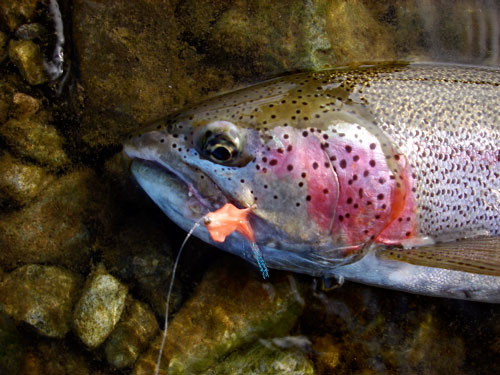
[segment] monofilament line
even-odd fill
[[[167,334],[168,324],[169,304],[174,282],[175,276],[176,271],[180,256],[185,245],[192,234],[200,224],[205,217],[201,217],[193,226],[186,236],[182,244],[178,253],[172,270],[171,279],[168,291],[166,303],[165,314],[164,333],[163,331],[162,339],[158,356],[155,368],[155,375],[159,375],[160,366],[161,362],[162,355],[166,340]]]

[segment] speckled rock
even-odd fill
[[[119,144],[127,133],[141,123],[146,123],[181,108],[188,102],[196,100],[209,91],[217,90],[231,82],[231,78],[226,71],[200,63],[203,57],[197,54],[195,48],[182,41],[181,34],[182,30],[177,24],[175,10],[177,1],[117,0],[111,2],[75,0],[73,9],[74,41],[79,62],[81,82],[85,91],[85,103],[82,126],[74,136],[82,138],[89,145],[95,147],[112,144]]]
[[[29,40],[23,40],[19,41],[11,40],[9,44],[9,58],[16,66],[25,80],[31,85],[39,85],[49,81],[49,77],[47,74],[43,64],[43,57],[39,45]]]
[[[114,277],[107,272],[103,265],[99,265],[87,280],[81,296],[76,305],[74,310],[73,319],[74,330],[82,342],[90,348],[94,348],[102,344],[114,329],[120,318],[125,306],[125,301],[128,289]]]
[[[7,55],[7,51],[6,46],[7,46],[8,38],[6,34],[0,31],[0,62],[1,62],[5,59]]]
[[[0,134],[5,140],[10,149],[16,154],[22,157],[28,158],[43,165],[49,166],[52,170],[58,170],[67,167],[70,161],[66,153],[62,147],[63,143],[63,139],[52,125],[47,124],[43,117],[40,121],[36,119],[9,119],[0,129]]]
[[[4,156],[0,156],[0,206],[10,205],[17,206],[25,205],[37,196],[51,183],[55,180],[55,176],[51,175],[43,168],[35,165],[26,163],[7,154],[2,155]]]
[[[40,334],[50,337],[64,337],[71,327],[71,312],[81,284],[80,277],[60,267],[36,265],[26,265],[15,270],[5,277],[0,286],[0,305],[2,310],[17,320],[23,321],[33,326]]]
[[[2,3],[0,5],[0,17],[3,21],[9,27],[10,31],[14,31],[18,27],[24,22],[29,21],[34,17],[37,5],[42,1],[40,0],[2,0]]]
[[[311,375],[315,374],[313,365],[307,357],[306,353],[298,349],[282,349],[268,345],[266,346],[258,343],[249,349],[243,352],[236,352],[231,354],[212,368],[202,374],[207,375],[223,375],[242,374],[265,375]]]
[[[21,340],[21,338],[13,322],[5,313],[0,310],[0,374],[17,374],[21,365],[24,355],[24,349]]]
[[[262,337],[284,336],[289,332],[303,308],[301,293],[302,287],[292,275],[279,273],[273,274],[270,281],[263,281],[257,271],[231,257],[227,263],[219,264],[207,272],[191,299],[184,304],[169,325],[164,355],[162,361],[162,374],[167,374],[201,373],[213,366],[222,358],[243,345],[251,343]],[[134,374],[152,374],[157,356],[161,337],[157,336],[149,349],[136,363]]]
[[[94,242],[93,233],[103,225],[107,210],[106,205],[106,197],[100,189],[100,185],[93,172],[87,169],[83,169],[63,176],[48,186],[38,197],[36,201],[20,210],[4,214],[0,222],[0,263],[9,269],[19,264],[34,263],[50,263],[63,265],[73,269],[78,269],[87,264],[90,254],[90,245]]]
[[[42,342],[28,352],[23,363],[20,371],[18,375],[87,375],[91,374],[89,367],[89,359],[80,354],[74,352],[61,342],[42,343]]]
[[[131,367],[135,362],[139,355],[147,346],[159,329],[155,316],[149,307],[145,304],[136,300],[128,299],[125,311],[121,320],[106,342],[105,347],[106,356],[108,363],[117,368]]]

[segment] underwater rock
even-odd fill
[[[35,119],[9,119],[0,129],[0,134],[5,140],[10,149],[16,154],[22,157],[28,158],[36,162],[49,167],[54,170],[59,170],[68,166],[70,161],[66,153],[62,147],[63,143],[63,139],[52,125],[45,123],[43,119],[40,122]]]
[[[0,31],[0,63],[5,59],[7,55],[7,51],[6,46],[7,46],[8,38],[6,34]]]
[[[24,348],[22,344],[21,339],[16,327],[11,319],[0,309],[0,374],[17,374],[23,360],[24,354]]]
[[[460,304],[464,301],[454,301],[404,294],[346,282],[342,287],[327,293],[316,291],[310,293],[305,312],[300,321],[301,331],[310,338],[318,372],[339,374],[364,373],[431,374],[439,375],[468,373],[465,368],[466,362],[466,349],[463,338],[452,329],[448,320],[449,314],[438,313],[439,304]],[[320,329],[317,322],[321,322]]]
[[[255,2],[249,1],[229,2],[225,1],[221,2],[190,0],[179,3],[178,18],[185,29],[184,38],[191,44],[206,52],[212,60],[231,69],[238,75],[249,76],[262,75],[267,77],[284,72],[305,69],[320,69],[336,63],[336,52],[333,50],[325,30],[325,20],[322,9],[325,5],[323,1],[313,1],[296,0],[284,2]]]
[[[213,267],[205,274],[190,300],[185,303],[169,323],[165,349],[162,360],[162,374],[202,373],[218,363],[221,359],[242,346],[253,342],[258,339],[286,335],[294,325],[303,308],[302,286],[293,275],[284,273],[272,273],[270,281],[263,281],[258,271],[233,258],[227,258],[228,260]],[[159,335],[144,355],[139,358],[134,369],[134,374],[151,374],[154,369],[161,339]]]
[[[26,204],[37,196],[51,183],[55,180],[55,176],[49,174],[41,167],[31,164],[25,163],[18,159],[13,158],[10,154],[5,154],[0,157],[0,205],[4,205],[21,206]]]
[[[0,285],[0,308],[15,319],[32,325],[40,334],[50,337],[63,338],[69,330],[71,323],[71,312],[81,284],[80,277],[60,267],[37,265],[33,264],[20,267],[7,275]]]
[[[143,303],[132,299],[128,299],[122,318],[106,342],[105,347],[106,356],[108,363],[117,368],[131,367],[135,362],[139,355],[147,346],[147,345],[157,332],[159,328],[155,316],[149,307]]]
[[[11,116],[19,120],[29,119],[33,116],[40,110],[42,105],[41,100],[34,97],[21,92],[17,92],[12,95],[12,111]]]
[[[2,0],[0,7],[0,19],[2,19],[12,32],[16,29],[24,22],[29,21],[35,16],[35,12],[38,4],[42,0]]]
[[[73,3],[73,38],[78,61],[81,83],[85,91],[85,106],[83,110],[82,127],[75,133],[75,137],[82,138],[85,143],[92,147],[120,144],[127,133],[136,128],[138,124],[150,122],[166,115],[207,94],[230,84],[233,80],[225,70],[199,63],[203,57],[197,54],[194,47],[188,45],[181,40],[182,28],[177,25],[175,14],[175,1],[117,0],[111,2],[76,0]]]
[[[49,343],[39,343],[36,347],[28,352],[25,358],[24,362],[18,375],[88,375],[91,373],[88,366],[89,360],[80,354],[75,353],[67,348],[63,342],[51,342]]]
[[[125,306],[125,301],[128,289],[114,277],[107,272],[103,265],[99,265],[89,276],[84,287],[82,294],[74,309],[73,320],[74,330],[82,342],[90,348],[94,348],[102,344],[114,329],[120,318]]]
[[[95,228],[102,225],[101,215],[105,215],[106,209],[105,198],[99,189],[100,183],[92,172],[86,168],[61,177],[51,184],[39,195],[37,200],[20,210],[4,214],[0,223],[0,263],[8,268],[27,263],[52,263],[66,266],[71,269],[76,269],[87,264],[89,257],[89,247],[93,241],[92,234]]]
[[[202,374],[204,375],[224,375],[241,374],[264,375],[314,375],[315,373],[313,365],[304,352],[298,349],[282,349],[268,345],[263,345],[262,343],[258,343],[249,349],[243,352],[236,352],[231,354],[223,360]]]
[[[11,40],[9,44],[9,58],[19,70],[24,79],[31,85],[39,85],[49,81],[49,77],[47,74],[43,64],[43,57],[39,46],[33,42],[28,40],[15,41]]]

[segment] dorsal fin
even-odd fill
[[[397,247],[386,248],[379,251],[378,256],[384,259],[395,260],[412,264],[431,267],[495,276],[500,276],[500,237],[477,237],[479,238],[466,239],[454,242],[449,242],[423,246],[410,249],[405,249]]]

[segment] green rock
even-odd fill
[[[99,182],[93,173],[86,168],[61,177],[48,186],[38,197],[35,201],[19,210],[2,215],[0,222],[0,264],[8,268],[27,263],[50,263],[63,265],[71,269],[78,269],[82,266],[86,266],[90,255],[89,248],[93,241],[92,237],[95,230],[103,226],[104,221],[107,217],[106,198],[99,189]]]
[[[149,307],[145,304],[135,300],[130,299],[127,303],[124,314],[121,320],[106,342],[105,347],[106,356],[108,363],[117,368],[131,367],[135,362],[139,355],[147,346],[147,345],[157,332],[159,328],[155,316]]]
[[[24,79],[31,85],[39,85],[48,82],[49,78],[43,64],[43,57],[39,46],[33,42],[28,40],[15,41],[11,40],[9,44],[9,58],[19,70]]]
[[[14,375],[18,373],[24,356],[24,349],[18,332],[13,322],[5,313],[0,310],[0,374],[10,374]]]
[[[3,0],[0,4],[0,19],[9,27],[10,31],[15,31],[24,21],[30,21],[34,17],[37,6],[42,0]]]
[[[68,166],[71,162],[63,148],[63,139],[58,133],[54,126],[48,125],[41,117],[40,122],[36,119],[13,119],[7,121],[0,129],[0,134],[13,152],[21,157],[28,158],[40,164],[45,165],[54,170],[59,170]]]
[[[39,333],[45,336],[63,338],[71,327],[71,313],[81,282],[80,277],[60,267],[36,265],[25,265],[13,271],[6,276],[0,285],[0,309],[17,320],[26,322],[36,328]]]
[[[243,352],[236,352],[231,354],[212,368],[204,373],[204,375],[224,375],[241,374],[264,375],[311,375],[315,374],[313,365],[304,352],[297,349],[280,349],[276,347],[265,346],[260,343],[258,343],[249,349]]]
[[[10,205],[15,206],[21,206],[27,204],[41,193],[49,184],[55,180],[54,176],[49,174],[41,167],[31,164],[25,163],[18,159],[14,158],[8,154],[0,155],[0,206]]]
[[[170,374],[201,373],[206,371],[232,352],[243,346],[251,343],[260,338],[278,337],[286,335],[294,325],[303,308],[301,293],[302,287],[291,274],[276,273],[269,281],[263,281],[256,270],[231,258],[234,263],[226,262],[210,269],[205,275],[191,299],[184,304],[169,324],[167,339],[162,361],[162,369]],[[155,339],[147,352],[137,361],[134,371],[135,375],[152,373],[158,352],[161,335]]]
[[[81,296],[75,307],[73,315],[73,324],[75,332],[83,343],[90,348],[95,348],[102,344],[111,333],[120,319],[125,306],[125,301],[128,289],[114,277],[107,272],[103,265],[99,265],[87,280]]]

